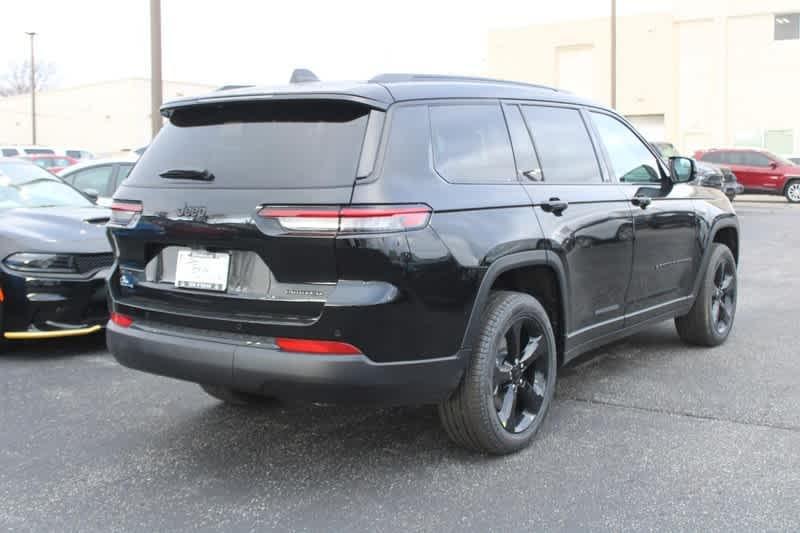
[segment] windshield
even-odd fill
[[[772,154],[770,154],[770,156],[774,161],[783,166],[796,166],[797,164],[789,159],[785,158]]]
[[[88,199],[53,175],[37,166],[28,163],[18,162],[2,162],[0,166],[0,209],[8,209],[24,207],[49,207],[64,206],[87,207],[93,205]]]
[[[671,157],[676,157],[680,155],[673,145],[669,143],[654,143],[654,145],[662,156],[667,159]]]

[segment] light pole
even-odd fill
[[[162,101],[162,72],[161,49],[161,21],[160,0],[150,0],[150,25],[151,47],[151,118],[152,136],[154,137],[160,130],[162,123],[160,112],[160,108]]]
[[[30,83],[31,105],[32,136],[32,144],[36,146],[36,102],[35,93],[36,89],[35,78],[35,70],[34,45],[34,38],[37,32],[25,32],[30,38]]]
[[[611,79],[611,107],[616,109],[616,41],[617,37],[616,22],[616,0],[611,0]]]

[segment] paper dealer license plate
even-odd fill
[[[198,250],[185,250],[178,250],[175,278],[175,287],[217,291],[225,291],[227,286],[230,257],[229,253],[214,253]]]

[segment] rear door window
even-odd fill
[[[85,192],[90,190],[100,195],[106,195],[108,190],[109,184],[113,170],[113,165],[101,165],[79,171],[71,176],[73,185],[80,190]]]
[[[501,108],[499,104],[466,104],[462,105],[434,105],[430,107],[430,116],[435,168],[442,177],[451,182],[517,182],[516,171],[508,132]]]
[[[240,102],[189,107],[176,109],[170,119],[137,163],[127,182],[132,186],[175,187],[201,187],[197,181],[161,178],[160,174],[169,170],[193,170],[206,171],[214,176],[212,187],[239,188],[313,188],[349,186],[354,183],[362,145],[370,111],[369,107],[357,103],[337,101],[299,100],[275,102]]]
[[[11,157],[18,156],[19,154],[18,150],[14,149],[8,149],[4,148],[3,150],[2,148],[2,155],[5,157]]]
[[[762,154],[755,152],[745,152],[744,155],[745,164],[749,166],[760,167],[768,167],[772,161],[768,157]]]
[[[572,108],[537,106],[522,106],[524,117],[531,132],[542,171],[542,180],[546,183],[576,184],[602,183],[602,176],[597,158],[588,131],[579,111]]]

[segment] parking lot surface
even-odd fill
[[[195,385],[135,372],[119,366],[105,350],[102,337],[25,345],[0,357],[0,529],[48,531],[260,530],[363,531],[394,530],[708,530],[800,530],[800,350],[796,341],[800,314],[800,209],[781,203],[737,203],[742,227],[739,303],[734,330],[725,346],[708,350],[682,345],[669,322],[582,358],[562,371],[555,404],[532,447],[512,457],[490,458],[465,452],[448,443],[432,407],[392,409],[286,406],[231,409],[209,398]]]

